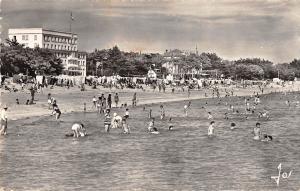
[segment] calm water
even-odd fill
[[[249,116],[248,121],[241,116],[231,115],[229,121],[223,120],[227,107],[224,100],[219,106],[218,100],[207,100],[193,101],[188,119],[183,116],[183,102],[166,104],[166,115],[173,117],[174,131],[169,132],[167,128],[169,124],[168,120],[163,121],[159,120],[159,105],[152,105],[153,113],[156,117],[156,125],[162,133],[158,135],[148,134],[146,130],[148,124],[147,111],[151,106],[146,106],[146,112],[142,108],[130,109],[131,118],[129,122],[132,132],[129,136],[122,134],[120,129],[114,129],[108,134],[104,133],[103,118],[95,113],[75,113],[67,115],[63,115],[60,124],[51,117],[39,119],[34,122],[30,120],[10,122],[8,137],[0,138],[0,187],[16,190],[278,190],[300,190],[300,117],[299,119],[300,109],[293,106],[289,109],[285,104],[286,98],[280,100],[281,96],[269,95],[262,98],[263,105],[257,106],[260,111],[263,107],[271,112],[271,120],[261,120],[262,130],[275,138],[274,142],[257,142],[253,140],[251,132],[257,120],[256,116]],[[65,138],[64,134],[70,132],[72,123],[82,121],[88,128],[90,136],[78,139],[72,138]],[[212,111],[216,122],[216,137],[210,138],[206,137],[208,124],[207,111]],[[278,175],[277,166],[281,163],[284,172],[294,171],[289,179],[281,179],[278,188],[271,176]],[[243,99],[236,98],[228,102],[237,105],[243,104]],[[231,121],[237,122],[238,129],[231,131],[229,127]],[[287,97],[293,102],[297,99],[294,94]],[[124,114],[123,110],[114,110]]]

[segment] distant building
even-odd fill
[[[190,78],[198,76],[202,73],[201,70],[194,67],[187,68],[185,67],[184,69],[184,66],[182,62],[176,62],[180,60],[185,60],[181,58],[189,55],[190,54],[189,52],[185,52],[177,49],[174,50],[166,50],[166,52],[164,54],[164,62],[162,65],[166,70],[168,74],[172,75],[175,79],[178,79],[183,77],[188,78]]]
[[[54,52],[57,57],[61,59],[64,67],[64,74],[69,75],[77,75],[86,76],[86,53],[78,51],[77,47],[78,39],[77,34],[72,33],[55,31],[51,30],[47,30],[42,28],[16,28],[14,29],[9,29],[8,32],[9,39],[14,40],[21,44],[25,44],[25,47],[33,48],[38,47],[48,49]]]

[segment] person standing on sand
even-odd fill
[[[101,112],[102,104],[101,97],[98,97],[97,104],[97,110],[100,115]]]
[[[116,105],[116,107],[118,107],[119,97],[118,93],[115,93],[114,100],[114,101]]]
[[[132,99],[132,107],[135,107],[137,104],[137,96],[135,92]]]
[[[92,100],[93,104],[93,107],[96,108],[97,108],[97,100],[95,96],[94,96]]]
[[[110,109],[111,109],[112,101],[111,95],[109,92],[107,99],[107,108]]]
[[[34,100],[35,92],[34,86],[33,88],[32,86],[30,89],[31,98],[31,102],[30,103],[32,104]]]
[[[1,126],[0,131],[0,135],[6,135],[7,133],[7,120],[8,122],[7,111],[8,107],[5,105],[3,108],[2,112],[1,110],[0,122]]]

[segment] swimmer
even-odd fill
[[[212,112],[208,112],[208,120],[209,120],[213,119],[213,117],[211,113]]]
[[[227,111],[224,115],[224,119],[228,120],[229,119]]]
[[[86,134],[87,136],[86,131],[83,124],[81,123],[75,123],[74,125],[73,123],[71,130],[72,128],[73,134],[73,135],[75,138],[82,137],[86,136]]]
[[[209,126],[208,129],[208,135],[209,137],[213,136],[214,132],[214,126],[215,122],[213,121],[211,121]]]
[[[168,127],[169,131],[173,130],[174,127],[171,121],[172,121],[172,118],[170,116],[169,121],[169,129]]]
[[[236,128],[236,124],[233,122],[232,121],[230,128],[232,130],[234,130]]]
[[[274,138],[270,135],[264,134],[261,140],[261,141],[266,142],[274,140],[272,139]]]
[[[264,118],[269,119],[269,116],[267,111],[262,111],[264,112],[259,112],[258,118]]]
[[[253,139],[256,140],[260,140],[261,132],[260,127],[260,123],[258,122],[257,121],[256,126],[253,130],[254,135]]]
[[[188,115],[188,105],[184,105],[184,111],[186,118]]]
[[[155,126],[154,128],[154,124],[155,118],[152,118],[149,124],[148,128],[148,132],[155,134],[159,134],[158,130]]]

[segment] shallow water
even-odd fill
[[[261,98],[263,104],[259,105],[257,109],[267,108],[271,113],[271,120],[261,120],[262,131],[274,136],[274,142],[258,142],[253,140],[251,132],[257,121],[257,116],[250,115],[248,120],[239,115],[230,115],[231,120],[224,120],[224,114],[228,107],[224,103],[234,104],[237,109],[244,102],[243,98],[223,99],[219,106],[217,99],[193,101],[188,117],[184,117],[183,112],[184,102],[177,102],[165,104],[167,117],[172,116],[172,123],[176,128],[172,131],[168,131],[169,120],[160,121],[159,116],[159,105],[146,106],[146,111],[141,107],[130,109],[130,118],[128,122],[132,132],[130,135],[123,135],[120,129],[114,129],[108,134],[104,132],[103,118],[95,113],[75,113],[62,116],[62,121],[58,123],[51,117],[38,119],[37,121],[28,120],[11,122],[8,136],[0,139],[0,187],[16,190],[296,190],[300,189],[300,117],[299,119],[300,109],[293,106],[289,109],[284,103],[287,98],[280,99],[283,95],[266,95]],[[81,121],[86,125],[90,136],[77,139],[63,136],[70,131],[72,123]],[[156,125],[162,134],[157,135],[147,134],[148,117],[148,110],[151,107],[156,118]],[[212,138],[206,137],[208,124],[207,111],[211,111],[216,122],[215,130],[216,136]],[[277,167],[281,162],[283,172],[293,171],[291,176],[287,179],[280,179],[279,187],[271,177],[278,175]],[[238,128],[232,131],[228,127],[233,120]],[[287,95],[291,101],[295,100],[295,94]],[[126,111],[114,110],[121,113]]]

